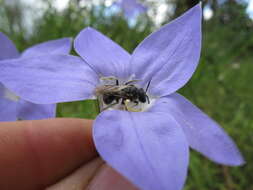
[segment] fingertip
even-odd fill
[[[139,190],[125,178],[124,177],[109,166],[105,164],[104,165],[93,179],[87,189],[88,190],[109,190],[107,189],[114,190]]]
[[[82,164],[89,161],[97,155],[92,138],[92,120],[76,119],[48,119],[50,120],[29,121],[9,122],[1,123],[0,132],[0,163],[1,167],[0,176],[0,190],[5,188],[12,189],[18,188],[21,189],[40,189],[53,183],[71,172]]]
[[[47,188],[46,190],[60,190],[64,189],[73,190],[82,190],[86,189],[88,185],[97,172],[103,164],[103,161],[99,157],[95,159],[94,159],[88,163],[79,168],[74,172],[73,173],[62,180],[60,181],[56,184]]]

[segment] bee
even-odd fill
[[[113,84],[97,87],[95,93],[97,97],[99,97],[100,101],[102,100],[104,104],[108,105],[104,108],[101,110],[105,110],[117,104],[121,104],[125,109],[125,110],[132,111],[140,111],[140,109],[138,109],[132,108],[136,106],[141,102],[142,103],[146,103],[146,101],[149,105],[150,101],[149,98],[146,92],[147,92],[150,81],[146,89],[146,91],[145,92],[143,88],[138,88],[133,84],[139,80],[133,80],[129,81],[122,85],[119,85],[119,81],[116,79],[114,86]]]

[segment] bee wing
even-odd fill
[[[95,89],[97,90],[95,90],[97,95],[98,95],[101,94],[99,95],[111,92],[117,92],[119,88],[119,86],[111,85],[103,85],[105,86],[100,86]]]
[[[124,89],[128,87],[128,85],[121,85],[116,87],[118,87],[117,91],[118,90],[119,91]]]

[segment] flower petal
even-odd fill
[[[74,46],[76,51],[99,75],[104,76],[114,76],[123,79],[129,78],[129,66],[130,54],[113,41],[94,29],[89,27],[81,31],[76,38],[74,42]]]
[[[0,82],[0,121],[16,121],[16,113],[17,102],[12,101],[6,98],[5,95],[5,87]]]
[[[4,34],[1,31],[0,33],[0,60],[9,59],[19,57],[19,53],[12,41]]]
[[[131,182],[139,188],[143,190],[181,190],[183,186],[187,173],[188,159],[188,146],[187,141],[180,126],[176,123],[174,119],[163,112],[149,112],[137,113],[122,111],[115,111],[106,111],[100,114],[95,121],[93,131],[94,142],[99,153],[104,160],[113,168],[124,176]]]
[[[24,58],[1,61],[0,64],[0,79],[6,87],[22,98],[28,101],[39,104],[47,104],[87,99],[92,96],[94,88],[98,81],[98,77],[90,67],[79,57],[67,55],[46,55],[48,56],[43,56],[28,58]]]
[[[191,77],[197,66],[200,57],[201,41],[201,20],[202,16],[201,5],[198,4],[183,15],[170,23],[162,27],[161,29],[147,37],[135,50],[132,56],[131,63],[131,73],[134,73],[137,78],[142,80],[140,85],[143,86],[151,80],[150,89],[150,94],[158,96],[162,96],[170,94],[182,87]]]
[[[0,121],[16,121],[17,119],[16,114],[17,116],[17,111],[16,113],[17,107],[17,103],[7,99],[0,97]]]
[[[17,108],[17,118],[23,120],[38,120],[43,119],[54,118],[56,114],[56,104],[35,104],[24,100],[20,100],[18,103]]]
[[[22,57],[29,57],[38,56],[46,54],[69,54],[69,53],[71,49],[71,45],[72,39],[70,38],[63,38],[61,39],[53,40],[41,43],[33,46],[27,49],[22,53]]]
[[[188,140],[190,146],[194,149],[201,153],[213,161],[222,164],[234,166],[241,165],[245,162],[234,142],[217,123],[210,118],[185,98],[176,93],[161,99],[164,103],[164,109],[168,110],[169,107],[169,112],[176,120],[181,126]]]

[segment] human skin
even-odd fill
[[[76,119],[50,119],[48,120],[28,121],[6,122],[0,122],[0,129],[0,189],[3,190],[38,190],[42,189],[53,190],[109,190],[119,189],[124,190],[136,190],[136,188],[111,168],[104,163],[98,156],[92,138],[92,120]]]

